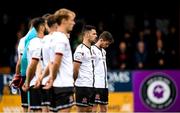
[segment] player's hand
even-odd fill
[[[37,79],[33,88],[37,89],[38,88],[39,88],[41,84],[41,80],[39,79]]]
[[[46,82],[44,87],[42,88],[47,90],[50,89],[53,85],[53,78],[51,77],[50,76],[47,82]]]
[[[13,86],[17,88],[22,87],[23,83],[22,77],[21,74],[15,74],[12,80],[9,85],[10,87]]]
[[[22,90],[25,92],[27,92],[29,89],[30,88],[28,84],[26,83],[24,83],[22,87]]]

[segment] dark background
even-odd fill
[[[108,64],[111,69],[117,69],[119,66],[110,63],[115,59],[111,56],[117,56],[118,52],[111,52],[114,51],[118,51],[119,42],[124,35],[124,33],[126,30],[124,26],[124,17],[128,15],[133,16],[134,20],[135,27],[133,30],[134,36],[135,38],[139,31],[145,29],[144,20],[148,20],[150,24],[148,27],[155,33],[156,27],[155,21],[158,19],[162,20],[165,19],[169,20],[169,24],[168,28],[172,26],[176,28],[177,34],[176,40],[177,44],[176,43],[177,55],[176,60],[177,66],[173,68],[179,68],[180,66],[179,60],[180,56],[179,48],[180,43],[179,38],[179,19],[180,15],[179,10],[179,2],[175,0],[167,1],[159,0],[155,1],[151,0],[145,1],[141,1],[133,0],[135,1],[127,0],[124,1],[120,0],[30,0],[18,1],[6,0],[0,3],[0,63],[0,67],[7,66],[12,66],[12,60],[11,56],[15,53],[15,47],[18,42],[17,32],[20,28],[20,24],[25,24],[24,31],[24,36],[28,29],[28,22],[31,18],[44,15],[46,13],[53,13],[57,10],[61,8],[67,8],[73,10],[77,14],[76,21],[77,23],[72,33],[72,37],[71,41],[76,40],[76,33],[80,32],[82,25],[81,21],[85,21],[86,24],[90,24],[94,25],[98,28],[99,22],[103,22],[104,29],[109,31],[114,35],[115,43],[107,50]],[[172,44],[168,44],[168,41],[166,41],[166,45],[167,49]],[[98,31],[99,34],[102,31]],[[133,67],[128,69],[134,69]],[[171,68],[170,66],[166,68]]]

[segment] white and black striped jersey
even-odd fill
[[[93,55],[93,57],[94,70],[95,80],[94,87],[97,88],[108,88],[107,79],[107,72],[106,57],[106,51],[102,48],[96,47],[98,46],[95,45],[91,46],[91,50]]]
[[[75,86],[82,87],[94,87],[94,72],[93,74],[94,69],[93,65],[91,48],[90,48],[84,44],[80,44],[76,49],[74,55],[74,62],[77,62],[81,63],[80,66],[77,79],[76,78]]]

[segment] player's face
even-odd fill
[[[75,26],[75,20],[74,22],[75,16],[72,14],[70,14],[68,20],[66,20],[66,29],[68,33],[72,31],[74,24]]]
[[[104,49],[108,47],[110,46],[108,45],[112,44],[108,41],[102,40],[101,43],[101,48],[105,48]]]
[[[94,29],[92,29],[89,33],[89,40],[91,43],[95,43],[97,36],[96,30]]]

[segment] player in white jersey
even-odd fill
[[[51,89],[44,89],[42,88],[46,85],[45,84],[49,78],[49,73],[50,57],[50,44],[51,46],[53,31],[54,33],[57,29],[57,24],[55,20],[53,15],[49,15],[46,19],[46,26],[47,24],[46,28],[49,34],[44,37],[42,41],[43,45],[42,43],[42,49],[41,56],[42,54],[41,63],[42,71],[39,77],[36,82],[35,87],[40,87],[41,84],[41,89],[42,103],[41,101],[42,107],[42,112],[49,112],[50,101],[51,97]]]
[[[113,38],[110,32],[106,31],[104,31],[104,32],[100,34],[99,38],[95,45],[91,46],[91,50],[93,55],[94,70],[95,78],[94,88],[95,86],[94,93],[94,97],[93,95],[94,101],[93,112],[97,112],[97,109],[99,103],[100,111],[98,112],[107,112],[108,96],[108,90],[107,73],[106,56],[106,51],[104,49],[108,47],[110,44],[114,42]]]
[[[44,36],[45,27],[45,23],[44,19],[40,17],[36,19],[33,27],[36,29],[37,33],[37,37],[36,37],[31,40],[30,39],[29,45],[27,51],[27,55],[28,65],[26,73],[26,79],[25,83],[22,88],[23,88],[24,92],[25,91],[29,90],[30,94],[30,110],[34,112],[40,112],[41,110],[41,92],[40,88],[35,89],[34,86],[38,77],[37,73],[36,72],[37,66],[41,57],[42,39]]]
[[[73,27],[75,24],[74,20],[75,16],[75,13],[72,11],[63,8],[56,11],[54,15],[57,23],[58,25],[57,32],[54,32],[53,35],[51,46],[50,59],[52,63],[52,73],[50,73],[50,77],[45,87],[43,88],[48,89],[53,86],[52,99],[51,103],[53,108],[53,110],[60,112],[70,112],[70,108],[72,107],[74,103],[73,92],[73,82],[74,84],[73,75],[73,69],[72,54],[70,45],[69,40],[68,34],[72,31]]]
[[[92,110],[92,104],[91,99],[93,95],[94,79],[94,69],[92,55],[91,48],[91,44],[95,42],[97,36],[95,27],[90,25],[85,25],[82,32],[83,42],[83,43],[78,46],[75,51],[74,56],[74,75],[76,90],[76,103],[78,111],[79,112],[91,112]]]
[[[25,40],[26,36],[24,36],[24,37],[20,39],[18,46],[18,60],[16,66],[16,70],[13,80],[11,84],[14,84],[14,81],[18,86],[19,89],[20,87],[21,99],[21,105],[23,109],[23,112],[26,112],[24,113],[28,112],[28,101],[27,92],[23,91],[21,85],[22,87],[22,85],[24,82],[26,78],[26,75],[23,75],[21,72],[21,68],[24,68],[22,67],[21,66],[21,61],[25,46]],[[35,19],[32,19],[29,23],[30,25],[30,29],[29,29],[30,31],[32,27],[33,27]]]

